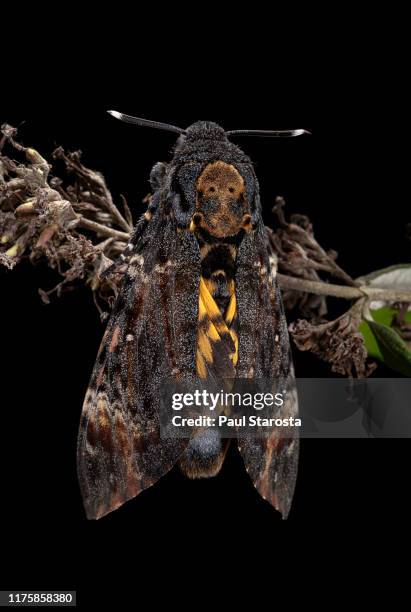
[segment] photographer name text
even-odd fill
[[[196,417],[183,417],[180,415],[174,415],[172,418],[172,425],[176,427],[234,427],[232,428],[242,427],[302,427],[301,419],[291,417],[289,418],[271,418],[252,415],[244,415],[237,418],[220,415],[217,417],[212,417],[203,415]]]

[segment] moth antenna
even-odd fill
[[[273,131],[259,130],[235,130],[226,132],[227,136],[235,136],[240,135],[249,136],[272,137],[295,137],[300,136],[306,134],[311,135],[310,131],[303,129],[298,129],[296,130],[277,130]]]
[[[144,119],[124,114],[114,110],[108,110],[107,112],[115,118],[124,122],[145,127],[149,127],[177,133],[180,134],[184,134],[186,133],[184,129],[178,127],[163,123]]]

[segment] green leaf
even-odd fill
[[[378,359],[393,369],[411,378],[411,352],[400,336],[392,327],[393,322],[398,310],[394,309],[391,303],[380,301],[370,303],[370,309],[372,320],[363,320],[358,329],[363,335],[366,347],[370,356]],[[375,288],[411,291],[411,264],[400,264],[377,271],[357,279],[360,284]],[[411,324],[411,310],[405,314],[405,321]]]
[[[357,281],[360,285],[370,287],[377,289],[408,291],[411,292],[411,264],[399,264],[384,269],[373,272],[365,276],[358,278]],[[391,303],[380,299],[379,301],[375,301],[370,304],[370,309],[373,311],[377,310],[379,311],[383,309],[383,307],[390,307]],[[391,322],[381,321],[385,324],[391,326]]]
[[[411,376],[411,352],[400,336],[392,327],[393,321],[398,311],[388,302],[380,301],[370,303],[370,310],[373,320],[364,320],[360,325],[359,330],[363,335],[366,347],[370,356],[378,359],[395,370],[407,376]],[[358,279],[359,284],[375,288],[411,291],[411,264],[400,264],[374,272]],[[411,310],[405,314],[405,321],[411,324]]]
[[[359,330],[364,337],[365,343],[369,356],[378,359],[383,362],[384,360],[374,335],[371,330],[367,321],[363,320],[359,326]],[[376,322],[389,327],[392,327],[393,320],[398,311],[395,309],[387,306],[374,310],[370,311],[373,318]],[[407,323],[411,323],[411,310],[405,314],[405,320]]]
[[[394,317],[398,312],[393,308],[387,307],[383,307],[376,310],[371,311],[373,318],[376,322],[391,327]]]
[[[398,333],[386,325],[373,321],[367,321],[368,325],[371,330],[382,358],[382,361],[391,368],[406,376],[411,377],[411,352]]]
[[[363,337],[364,337],[365,345],[367,349],[368,355],[373,358],[377,359],[382,362],[384,362],[384,360],[375,338],[367,321],[363,320],[359,326],[359,330]]]

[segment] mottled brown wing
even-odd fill
[[[298,405],[288,332],[279,289],[276,279],[276,259],[274,254],[269,252],[263,224],[255,233],[246,237],[240,247],[237,260],[236,285],[238,317],[239,359],[237,370],[237,377],[269,380],[280,379],[287,390],[283,407],[274,416],[284,419],[298,416]],[[258,437],[239,437],[238,446],[248,472],[255,486],[264,499],[270,502],[286,519],[291,506],[298,470],[299,440],[296,428],[274,428],[269,436],[262,434]]]
[[[198,245],[193,236],[187,232],[179,233],[175,224],[159,207],[147,227],[137,226],[131,245],[124,256],[127,268],[122,286],[102,341],[83,407],[78,442],[78,474],[87,517],[96,519],[112,511],[154,483],[174,465],[184,450],[188,440],[162,439],[159,430],[159,410],[161,385],[169,376],[188,378],[196,376],[195,367],[196,339],[198,311],[199,259]]]

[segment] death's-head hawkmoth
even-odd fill
[[[112,511],[153,484],[176,464],[190,478],[215,476],[221,468],[229,442],[206,430],[190,439],[170,439],[160,437],[158,408],[162,381],[171,378],[190,380],[213,378],[293,378],[288,334],[276,276],[276,259],[269,251],[262,217],[258,183],[251,160],[228,138],[239,135],[296,136],[305,131],[277,132],[245,131],[227,132],[212,122],[197,122],[186,130],[112,112],[114,116],[126,121],[176,132],[179,136],[171,163],[154,165],[150,179],[153,193],[146,212],[136,225],[131,239],[119,261],[125,269],[121,287],[104,335],[84,403],[78,441],[78,474],[87,516],[94,520]],[[298,437],[283,437],[276,428],[268,437],[238,439],[238,446],[248,472],[259,493],[286,517],[291,505],[297,472],[298,454]],[[284,415],[297,416],[296,394],[289,394],[283,410]]]

